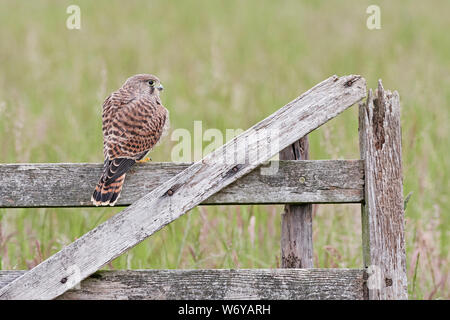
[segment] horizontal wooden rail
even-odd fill
[[[316,161],[280,161],[276,174],[270,175],[263,175],[259,169],[253,171],[211,197],[202,203],[206,205],[217,204],[273,204],[296,203],[357,203],[363,201],[364,191],[364,166],[362,160],[320,160]],[[0,164],[0,207],[69,207],[92,206],[90,199],[91,195],[102,169],[102,165],[85,163],[69,164],[59,163],[43,164]],[[170,163],[148,163],[136,165],[127,176],[123,192],[117,204],[123,206],[129,205],[190,166],[192,164]],[[276,168],[277,163],[271,165]]]
[[[208,270],[134,270],[112,271],[99,271],[81,282],[80,286],[63,294],[59,299],[181,299],[334,299],[365,299],[364,280],[364,271],[359,269],[239,269],[235,270],[215,269]],[[0,271],[0,288],[6,285],[27,271]]]

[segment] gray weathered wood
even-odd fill
[[[368,268],[369,279],[368,284],[370,299],[407,299],[406,257],[405,253],[403,191],[402,180],[402,163],[400,113],[399,93],[384,90],[380,80],[374,97],[370,89],[366,104],[360,104],[360,144],[361,156],[365,161],[365,203],[362,207],[363,249],[365,267]]]
[[[283,268],[313,268],[312,211],[312,204],[301,204],[299,205],[287,204],[282,215],[281,228],[281,264]],[[306,136],[280,152],[280,159],[287,160],[305,160],[309,159],[309,144],[308,137]],[[303,176],[299,176],[293,181],[299,185],[305,185],[306,181]]]
[[[263,175],[260,170],[255,170],[204,201],[204,205],[221,204],[249,204],[310,203],[357,203],[363,201],[364,189],[364,181],[363,162],[359,160],[321,160],[319,161],[282,161],[277,165],[279,169],[274,175]],[[0,164],[0,207],[67,207],[92,206],[90,199],[92,191],[100,175],[102,168],[102,164],[46,164]],[[190,166],[192,164],[162,163],[146,163],[136,165],[127,175],[123,192],[117,204],[122,206],[129,205]],[[298,182],[302,176],[302,183]]]
[[[353,75],[341,77],[333,76],[314,87],[254,126],[164,183],[142,198],[29,271],[0,290],[0,299],[52,299],[62,294],[107,263],[131,248],[225,187],[251,171],[283,149],[334,117],[364,97],[366,93],[365,81],[362,77]],[[237,159],[249,160],[236,164]]]
[[[360,300],[364,299],[364,270],[354,269],[243,269],[234,270],[212,269],[210,270],[142,270],[100,271],[81,282],[80,286],[63,294],[57,299],[100,299],[104,300],[145,299],[171,300],[182,299],[285,299],[289,300],[300,299],[311,299]],[[0,271],[0,288],[22,275],[26,271]]]

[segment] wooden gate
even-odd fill
[[[306,135],[366,96],[366,83],[363,77],[351,75],[341,77],[333,76],[320,83],[270,116],[194,164],[160,163],[137,165],[128,176],[118,205],[129,206],[29,271],[0,271],[0,299],[299,299],[407,299],[407,290],[402,179],[400,112],[399,94],[384,90],[380,81],[376,92],[369,91],[366,101],[359,105],[360,160],[337,160],[307,161],[308,147]],[[282,269],[144,270],[97,271],[103,266],[196,206],[208,204],[287,204],[282,219]],[[102,169],[100,164],[2,164],[0,168],[0,207],[73,207],[90,206],[90,194]],[[361,203],[364,265],[361,269],[313,269],[311,203]],[[280,152],[276,173],[266,174],[256,169]],[[229,159],[246,159],[242,162],[230,162]]]

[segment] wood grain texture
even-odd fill
[[[313,247],[312,214],[312,204],[301,204],[297,205],[291,204],[287,204],[284,209],[281,219],[281,264],[283,268],[313,268]],[[280,159],[287,160],[305,160],[309,159],[309,144],[308,137],[306,136],[280,152]],[[307,182],[300,177],[301,176],[294,180],[299,186]]]
[[[404,225],[404,208],[402,178],[402,163],[400,113],[399,93],[384,90],[380,80],[378,88],[374,96],[369,90],[367,102],[360,105],[360,115],[359,124],[361,157],[365,160],[365,203],[362,208],[363,246],[365,267],[368,268],[369,279],[368,283],[370,299],[407,299],[406,257],[405,250]]]
[[[323,203],[357,203],[363,201],[364,189],[364,181],[363,162],[359,160],[320,160],[318,161],[282,161],[277,164],[278,170],[274,175],[264,175],[257,169],[202,202],[203,205],[238,204]],[[0,207],[70,207],[91,206],[90,197],[93,189],[102,170],[102,164],[47,164],[0,164]],[[135,165],[128,174],[122,194],[117,205],[125,206],[129,205],[189,167],[192,164],[168,163],[147,163]],[[301,184],[298,179],[303,179]]]
[[[363,77],[352,75],[341,77],[333,76],[317,85],[267,118],[255,125],[155,189],[128,207],[12,282],[0,289],[0,299],[52,299],[62,294],[112,260],[128,250],[230,184],[270,159],[278,152],[336,116],[350,106],[359,101],[366,95],[366,84]],[[233,162],[234,159],[246,159],[245,163]]]
[[[239,269],[235,270],[215,269],[208,270],[134,270],[112,271],[99,271],[83,281],[77,289],[73,289],[61,295],[58,299],[84,300],[95,299],[115,300],[154,299],[162,300],[193,299],[251,299],[286,300],[309,299],[360,300],[364,299],[364,271],[357,269]],[[25,271],[0,271],[0,288],[4,286],[25,273]]]

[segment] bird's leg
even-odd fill
[[[153,160],[149,157],[145,157],[144,159],[138,160],[137,159],[136,163],[145,163]]]

